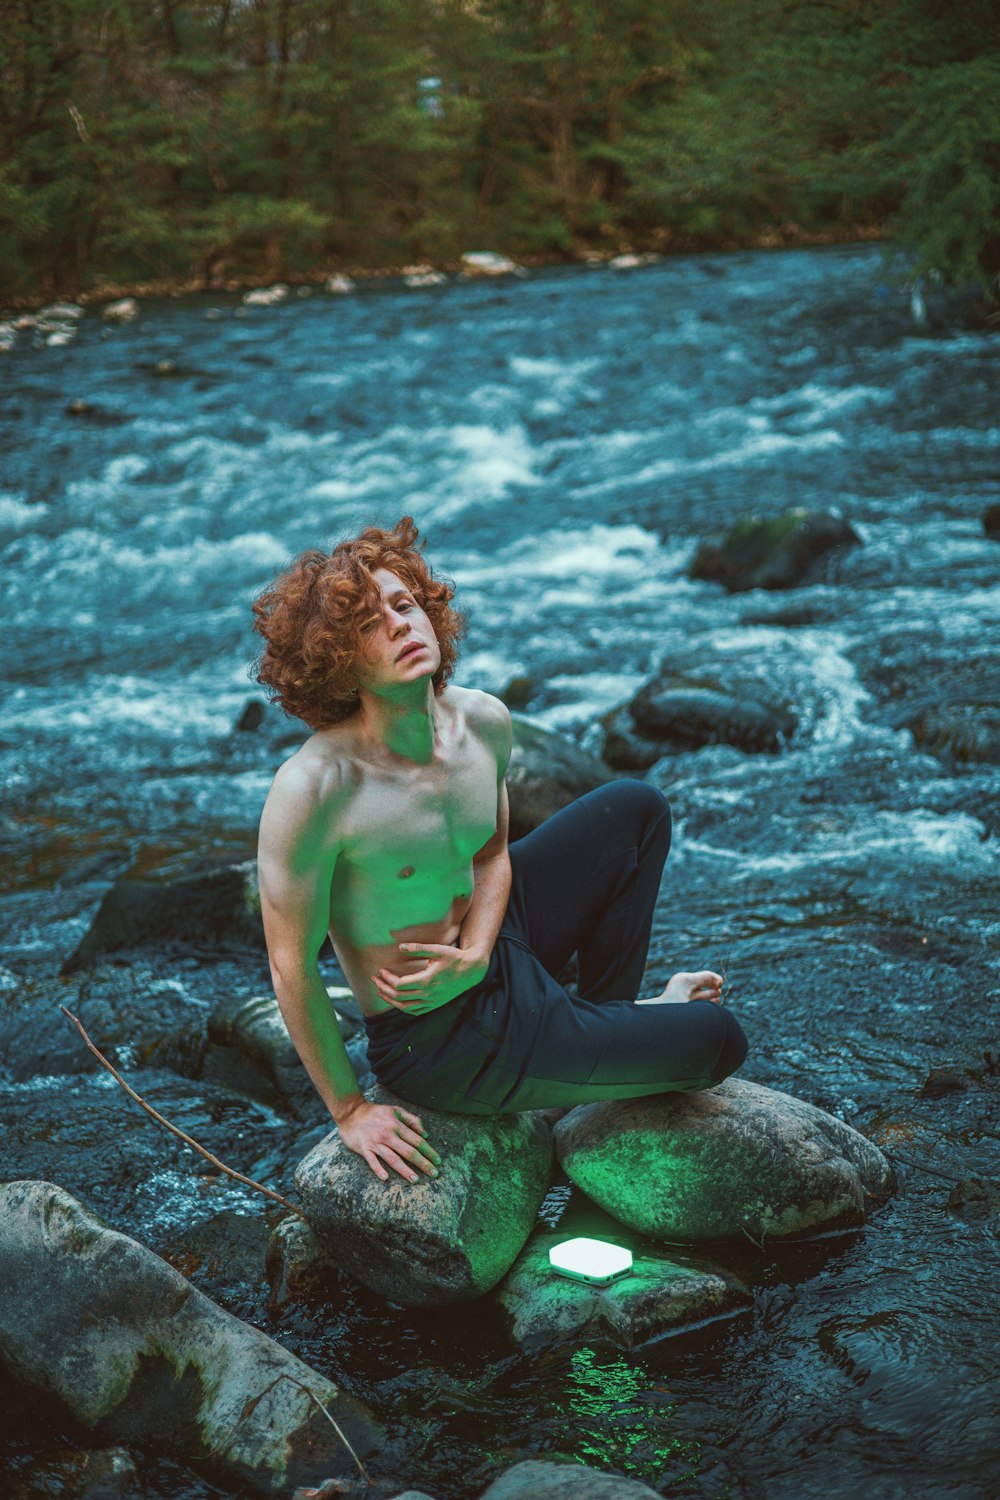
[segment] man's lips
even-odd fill
[[[426,649],[422,642],[411,642],[400,652],[396,659],[398,661],[402,660],[415,651]]]

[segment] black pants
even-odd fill
[[[510,848],[513,882],[507,912],[484,980],[452,1002],[420,1017],[392,1010],[367,1018],[369,1061],[378,1080],[411,1104],[461,1113],[490,1114],[705,1088],[724,1079],[744,1062],[748,1043],[730,1011],[707,1001],[637,1007],[654,909],[670,839],[670,809],[660,793],[643,782],[621,779],[581,797]],[[578,956],[580,998],[570,995],[554,978],[574,953]]]

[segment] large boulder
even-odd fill
[[[68,974],[88,965],[100,955],[118,950],[155,945],[183,944],[184,949],[237,950],[260,950],[264,945],[256,860],[240,861],[179,875],[169,867],[159,872],[122,876],[105,894],[89,928],[71,956],[65,961],[61,973]]]
[[[554,1134],[559,1159],[568,1176],[592,1199],[624,1224],[662,1241],[691,1242],[748,1236],[756,1242],[854,1229],[863,1223],[869,1208],[883,1200],[893,1188],[893,1171],[878,1148],[849,1126],[808,1103],[759,1085],[731,1078],[708,1091],[585,1105],[574,1109],[557,1124]]]
[[[397,1303],[416,1306],[442,1305],[481,1295],[500,1280],[523,1248],[549,1184],[552,1151],[550,1127],[530,1113],[482,1118],[419,1109],[428,1138],[443,1159],[439,1178],[422,1175],[412,1184],[393,1172],[385,1182],[376,1177],[361,1157],[345,1148],[335,1132],[318,1144],[301,1163],[294,1177],[302,1206],[315,1233],[341,1266],[366,1285]],[[365,1093],[369,1101],[411,1107],[378,1085]]]
[[[656,1500],[656,1492],[641,1482],[618,1475],[603,1473],[578,1463],[559,1463],[541,1460],[528,1460],[514,1466],[492,1483],[482,1496],[480,1500]]]
[[[259,1494],[284,1495],[290,1486],[358,1472],[354,1459],[316,1402],[326,1407],[363,1463],[382,1448],[385,1436],[367,1409],[260,1332],[223,1311],[150,1250],[107,1226],[63,1189],[44,1181],[16,1181],[0,1186],[0,1359],[17,1380],[51,1398],[101,1440],[145,1447],[206,1467]]]
[[[512,754],[506,777],[510,804],[510,836],[512,840],[522,837],[578,797],[614,779],[607,767],[598,759],[563,737],[545,729],[518,715],[512,715]]]
[[[205,1076],[265,1102],[278,1101],[291,1106],[295,1114],[325,1111],[291,1041],[275,996],[269,994],[253,996],[229,995],[217,1003],[208,1020],[208,1046],[204,1062]],[[342,1039],[363,1088],[374,1081],[367,1059],[367,1039],[360,1013],[350,990],[344,987],[326,987]]]
[[[748,1291],[736,1278],[719,1269],[684,1265],[651,1247],[639,1247],[627,1233],[614,1236],[614,1242],[633,1249],[633,1272],[605,1286],[589,1285],[552,1272],[548,1257],[550,1248],[569,1237],[565,1232],[545,1230],[533,1236],[498,1289],[497,1300],[507,1316],[514,1341],[526,1353],[571,1341],[576,1345],[604,1337],[626,1350],[658,1337],[742,1311],[751,1301]]]
[[[724,537],[701,543],[688,572],[693,579],[721,583],[730,593],[758,588],[775,589],[790,588],[816,581],[824,576],[831,554],[861,544],[858,535],[843,518],[821,512],[793,509],[773,518],[747,517],[738,522]]]
[[[731,689],[717,680],[678,673],[663,676],[643,688],[630,705],[630,712],[636,728],[645,740],[683,749],[718,743],[732,744],[748,752],[778,752],[798,724],[795,714],[783,705]]]

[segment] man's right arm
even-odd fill
[[[365,1101],[346,1050],[318,967],[318,955],[329,926],[331,880],[338,850],[330,830],[335,808],[316,774],[291,760],[279,769],[261,817],[258,862],[261,907],[274,990],[289,1034],[311,1079],[349,1148],[361,1154],[375,1173],[385,1180],[387,1165],[409,1180],[416,1180],[415,1168],[436,1176],[437,1155],[427,1143],[420,1120],[411,1112]]]

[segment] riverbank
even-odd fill
[[[123,298],[183,297],[240,293],[280,281],[291,287],[321,289],[331,277],[348,277],[359,283],[395,280],[417,271],[433,270],[449,275],[463,274],[460,259],[446,259],[430,262],[377,265],[334,260],[306,272],[278,271],[227,276],[155,278],[138,281],[99,280],[96,285],[80,292],[67,283],[22,297],[3,296],[0,300],[0,318],[11,312],[29,312],[63,299],[85,306],[96,306]],[[857,224],[821,231],[806,231],[794,222],[775,225],[753,236],[720,238],[716,240],[674,234],[663,227],[633,240],[623,238],[607,249],[581,248],[576,252],[511,256],[525,270],[574,265],[599,266],[624,255],[662,258],[753,250],[804,249],[891,241],[892,233],[887,223]]]

